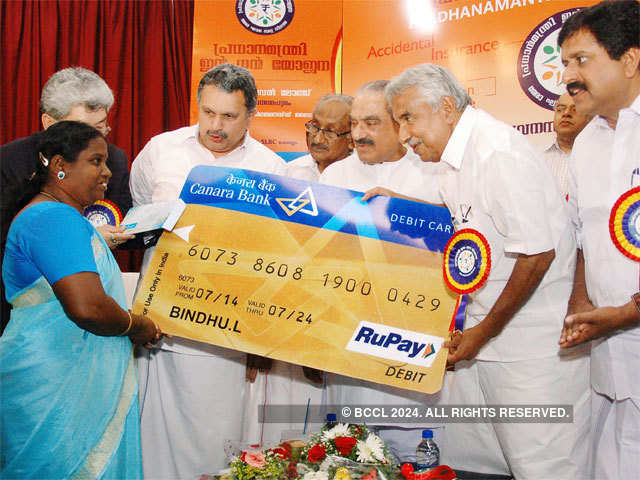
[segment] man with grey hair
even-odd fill
[[[583,479],[587,462],[589,390],[588,358],[580,351],[560,357],[557,342],[571,289],[575,264],[576,243],[568,218],[550,172],[525,138],[510,126],[473,107],[468,94],[448,70],[431,63],[410,68],[392,80],[386,91],[395,119],[400,124],[400,137],[426,162],[441,162],[440,192],[453,217],[456,228],[475,229],[485,237],[490,247],[491,270],[484,286],[472,293],[465,321],[465,330],[445,344],[449,349],[448,362],[458,364],[452,386],[455,391],[458,374],[477,381],[480,404],[510,406],[528,404],[541,406],[568,405],[573,408],[573,423],[495,423],[491,425],[513,476],[518,479],[560,478]],[[456,436],[456,423],[447,426],[447,436]],[[444,451],[456,442],[447,441]],[[462,380],[464,387],[469,390],[469,381]]]
[[[137,363],[141,388],[141,427],[144,477],[155,479],[178,478],[194,478],[205,472],[214,472],[226,466],[224,440],[241,440],[244,397],[248,394],[245,373],[255,379],[256,370],[245,366],[247,355],[224,348],[179,338],[171,338],[159,343],[154,349],[143,352]],[[279,156],[251,137],[248,130],[256,112],[257,90],[251,73],[244,68],[227,63],[217,66],[205,73],[198,86],[198,124],[159,134],[149,141],[133,162],[130,183],[134,206],[177,199],[191,168],[203,165],[249,169],[268,173],[285,174],[286,164]],[[153,247],[145,252],[141,276],[145,273],[153,253]]]
[[[84,122],[94,127],[106,136],[110,130],[107,121],[107,114],[115,101],[112,92],[103,79],[92,71],[79,67],[69,67],[54,73],[48,80],[42,89],[40,102],[41,120],[44,129],[61,120],[70,120]],[[27,137],[15,140],[0,147],[0,191],[7,192],[13,189],[20,189],[23,182],[30,178],[39,161],[37,147],[41,132],[37,132]],[[129,180],[128,161],[125,152],[109,142],[107,165],[112,173],[104,198],[115,203],[124,215],[132,205],[128,184]],[[98,228],[108,245],[113,248],[134,236],[122,233],[123,229],[106,225]],[[2,218],[1,254],[4,250],[5,236],[12,218]],[[2,326],[8,321],[8,307],[2,294]]]
[[[294,178],[311,181],[317,181],[325,168],[337,161],[344,159],[351,153],[352,145],[349,116],[353,100],[352,96],[331,94],[322,97],[314,109],[311,120],[305,124],[306,134],[306,141],[310,154],[298,158],[288,163],[287,168],[287,174]]]

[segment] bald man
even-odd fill
[[[565,93],[559,97],[556,103],[553,124],[556,135],[556,139],[552,145],[545,150],[543,156],[552,173],[556,181],[563,198],[567,198],[568,186],[569,160],[575,139],[592,117],[590,115],[578,113],[571,95]]]
[[[352,152],[352,142],[350,132],[350,115],[353,98],[347,95],[325,95],[319,101],[313,112],[312,119],[305,124],[307,145],[310,153],[288,163],[287,168],[287,175],[302,180],[317,181],[325,168],[337,161],[344,159]]]

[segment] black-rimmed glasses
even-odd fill
[[[346,135],[350,133],[350,131],[339,133],[332,130],[319,128],[319,127],[310,122],[305,123],[305,128],[308,134],[315,135],[320,131],[322,132],[326,140],[330,141],[334,141],[339,137]]]

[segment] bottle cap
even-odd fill
[[[433,431],[429,429],[426,429],[422,431],[422,438],[424,439],[433,438]]]
[[[329,422],[335,422],[337,421],[337,417],[335,413],[328,413],[326,416],[326,421]]]

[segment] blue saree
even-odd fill
[[[127,337],[100,337],[80,328],[67,317],[45,276],[41,276],[13,294],[7,284],[7,296],[13,307],[10,321],[0,341],[0,479],[142,479],[137,383],[131,343]],[[100,235],[90,225],[85,240],[90,243],[96,268],[106,292],[126,309],[124,290],[118,265]],[[80,224],[80,230],[88,228],[77,219],[61,224],[55,213],[70,214],[47,202],[31,206],[15,220],[12,230],[21,228],[20,217],[36,215],[41,210],[56,218],[55,228],[69,230]],[[4,268],[11,268],[16,262],[6,261],[11,249],[11,238],[20,232],[9,232]],[[69,245],[61,245],[54,241],[54,247],[68,249]],[[74,250],[68,250],[68,256],[74,256]],[[82,222],[87,221],[75,212]]]

